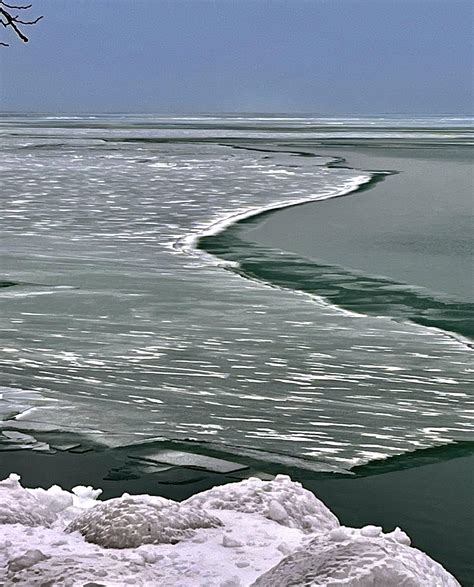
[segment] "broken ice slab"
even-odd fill
[[[240,471],[233,472],[230,476],[236,479],[247,479],[251,477],[255,477],[260,479],[263,481],[271,481],[275,479],[275,475],[270,474],[262,471],[248,470]]]
[[[104,477],[104,480],[115,481],[136,479],[140,479],[140,475],[131,467],[121,466],[110,469]]]
[[[32,450],[38,452],[44,452],[50,454],[54,454],[56,451],[50,449],[49,445],[43,443],[39,443],[32,445],[26,445],[18,443],[6,443],[0,442],[0,451],[13,451]]]
[[[134,468],[142,474],[151,474],[170,470],[172,467],[172,465],[162,464],[156,464],[149,461],[145,461],[141,462],[134,460],[133,464]]]
[[[134,459],[133,461],[129,461],[116,467],[110,469],[104,479],[109,480],[137,479],[145,475],[165,472],[170,470],[173,466],[169,465],[161,465],[153,463],[149,461],[139,461]]]
[[[130,458],[178,466],[198,468],[213,472],[224,474],[236,471],[247,469],[249,467],[243,464],[220,459],[199,454],[174,450],[156,450],[152,452],[141,451],[138,455],[128,454]]]
[[[62,452],[66,451],[70,451],[73,449],[78,448],[82,445],[76,442],[63,442],[65,443],[57,442],[53,442],[49,444],[51,448]]]
[[[26,444],[36,443],[36,440],[31,436],[20,432],[15,430],[3,430],[2,433],[3,436],[15,442],[23,442]]]
[[[0,421],[0,429],[14,429],[19,431],[36,433],[34,432],[59,432],[58,426],[53,424],[38,422],[30,422],[26,420],[19,420],[15,419],[13,420]]]
[[[169,485],[182,485],[195,483],[204,480],[207,476],[205,471],[193,469],[189,469],[178,467],[174,467],[157,474],[155,477],[157,483]]]
[[[32,436],[13,430],[3,430],[0,434],[0,450],[13,450],[30,449],[43,452],[49,452],[50,448],[48,444],[42,441],[38,441]]]
[[[67,452],[77,454],[75,453],[80,454],[92,451],[93,449],[92,447],[88,446],[80,445],[76,445],[76,446],[68,450]]]
[[[16,443],[2,443],[4,442],[0,443],[0,451],[16,451],[23,450],[26,448],[30,448],[32,447],[28,447],[22,446]]]
[[[41,452],[47,454],[56,454],[57,450],[51,449],[48,444],[43,443],[36,446],[32,447],[31,451],[32,450],[36,452]]]
[[[0,421],[10,421],[11,419],[15,419],[41,403],[42,397],[40,393],[32,390],[22,390],[1,386],[0,387]]]

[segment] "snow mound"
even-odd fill
[[[288,527],[299,529],[307,533],[327,531],[339,526],[339,522],[336,516],[311,492],[303,488],[300,483],[292,482],[288,476],[278,475],[273,481],[263,481],[257,478],[251,478],[237,483],[216,487],[193,496],[183,503],[198,510],[200,508],[229,510],[247,513],[257,513]]]
[[[4,534],[0,533],[0,585],[11,587],[18,585],[29,587],[50,585],[56,587],[82,587],[88,584],[105,587],[118,587],[129,585],[148,587],[219,587],[231,580],[240,587],[247,587],[261,574],[278,563],[283,556],[276,546],[285,543],[289,552],[293,552],[301,543],[302,538],[308,536],[296,529],[290,529],[254,514],[245,514],[221,510],[217,513],[222,519],[224,526],[196,530],[193,537],[175,544],[145,544],[135,548],[113,549],[87,542],[79,532],[65,533],[62,525],[63,517],[51,528],[38,527],[30,528],[19,525],[3,525]],[[37,557],[28,555],[27,560],[22,558],[30,550],[39,550],[41,554]],[[17,559],[24,559],[19,564],[13,563]]]
[[[318,535],[307,544],[304,549],[298,550],[285,558],[277,565],[262,575],[253,583],[251,587],[285,587],[292,585],[315,587],[331,585],[341,587],[366,587],[380,585],[386,587],[459,587],[459,583],[439,564],[422,552],[409,546],[409,540],[406,534],[399,529],[389,534],[383,534],[380,527],[368,526],[359,530],[341,527],[325,534]]]
[[[109,548],[135,548],[143,544],[173,544],[190,537],[195,529],[204,528],[214,528],[223,524],[219,519],[203,511],[198,511],[163,498],[148,496],[132,496],[125,494],[120,498],[111,499],[101,503],[81,514],[67,526],[66,532],[79,531],[87,541]]]
[[[55,512],[45,505],[42,501],[38,499],[27,490],[23,488],[19,482],[20,478],[18,475],[11,473],[8,478],[0,482],[0,524],[21,524],[25,526],[43,526],[48,527],[56,520],[56,516]]]

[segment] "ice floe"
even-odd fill
[[[79,486],[68,492],[55,485],[48,490],[22,488],[18,475],[13,474],[0,483],[0,585],[33,586],[47,585],[82,586],[160,585],[190,587],[265,587],[338,585],[343,586],[455,586],[460,584],[443,567],[421,551],[411,547],[409,538],[399,527],[387,534],[377,525],[356,529],[343,527],[329,509],[309,491],[282,474],[270,482],[255,478],[211,489],[180,503],[157,496],[124,494],[123,497],[100,501],[100,490]]]

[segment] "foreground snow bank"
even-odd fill
[[[337,586],[455,586],[459,584],[442,566],[411,546],[408,536],[400,530],[385,535],[380,528],[368,526],[359,530],[341,527],[336,517],[314,495],[284,476],[278,476],[274,481],[248,480],[215,488],[194,496],[180,504],[171,500],[145,495],[132,496],[125,494],[120,498],[98,502],[100,490],[77,486],[71,493],[54,486],[48,490],[22,488],[17,475],[0,482],[0,585],[44,585],[85,586],[155,585],[201,587],[280,587],[292,585]]]

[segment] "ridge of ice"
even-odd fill
[[[0,483],[0,585],[31,587],[49,585],[72,587],[90,585],[121,586],[131,584],[146,587],[157,585],[188,587],[281,587],[289,585],[359,587],[382,585],[386,587],[459,587],[455,578],[426,554],[410,546],[410,538],[399,528],[385,534],[380,527],[371,525],[358,529],[341,526],[330,510],[311,493],[284,476],[268,481],[252,479],[211,489],[180,503],[157,496],[124,494],[120,497],[99,502],[100,490],[79,486],[70,492],[54,486],[47,490],[22,488],[19,475],[12,475]]]

